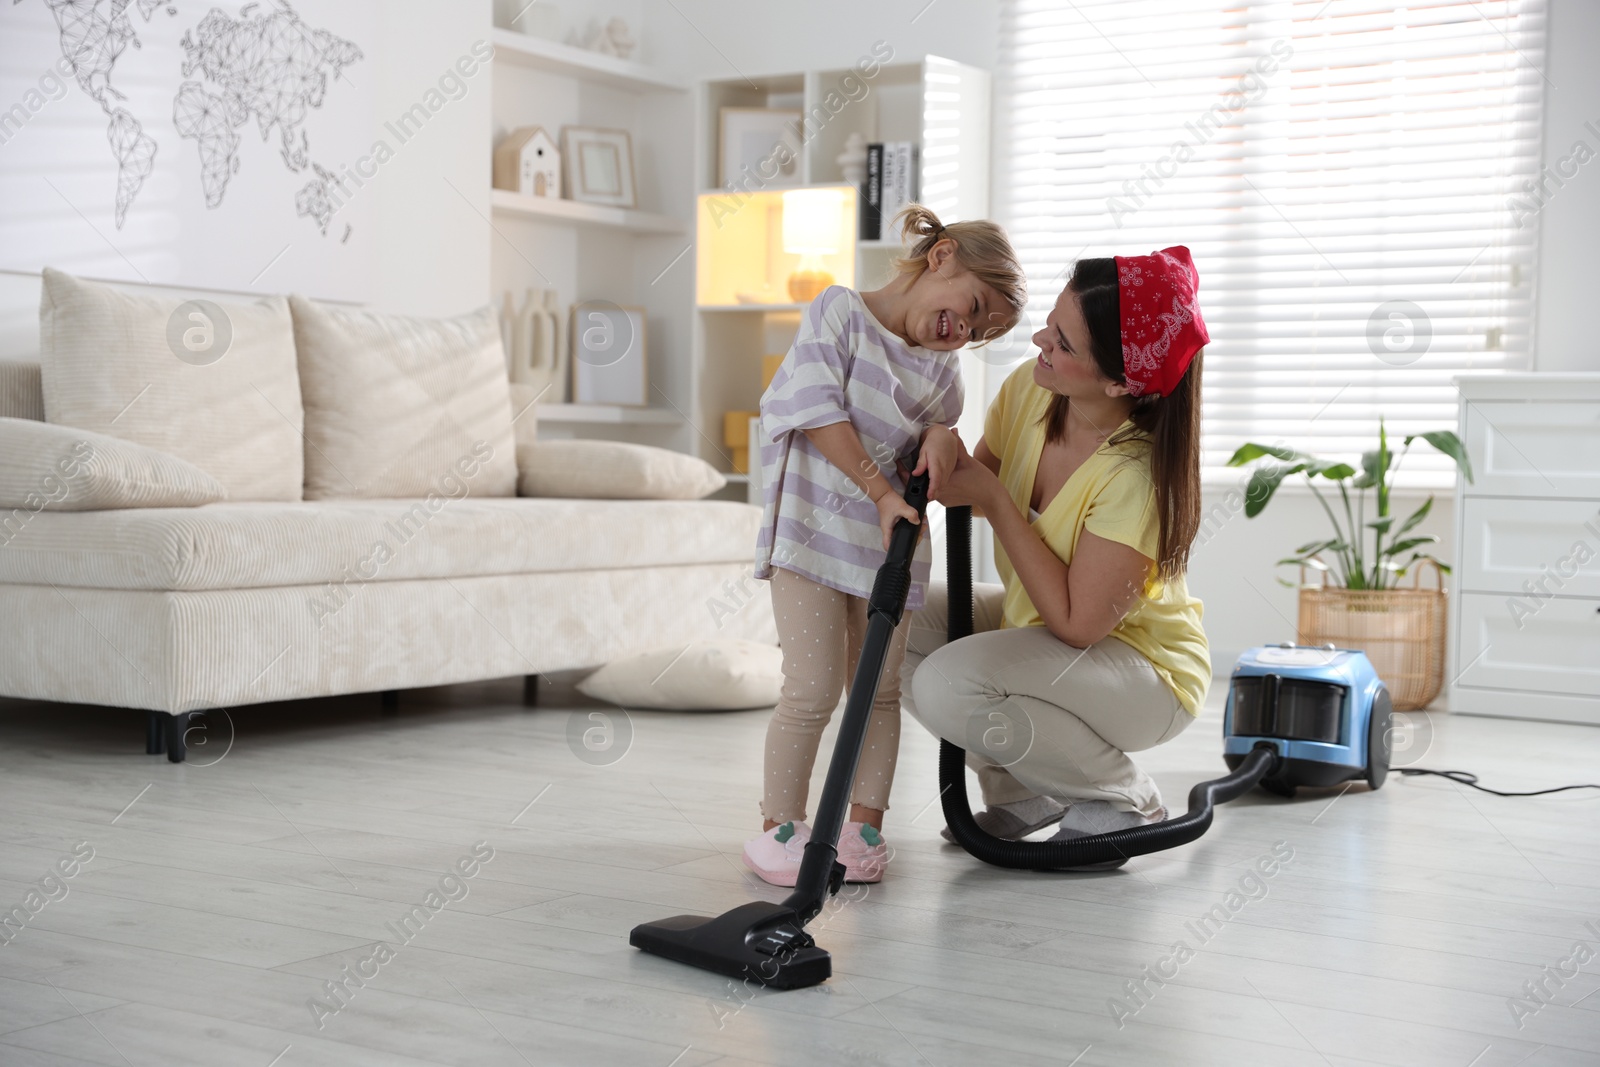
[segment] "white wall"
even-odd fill
[[[383,310],[428,316],[456,314],[488,303],[490,258],[489,193],[491,181],[491,70],[485,67],[466,79],[466,95],[450,101],[382,167],[370,190],[377,197],[380,238],[375,306]],[[384,0],[376,53],[380,62],[377,108],[380,126],[418,102],[462,56],[470,57],[473,42],[486,39],[491,25],[490,0]]]
[[[469,55],[474,41],[488,37],[491,0],[382,0],[379,23],[361,41],[374,62],[351,67],[348,77],[375,78],[375,121],[369,137],[348,145],[330,146],[329,156],[350,165],[383,138],[395,153],[353,197],[370,198],[376,243],[375,307],[424,315],[456,314],[487,302],[489,289],[490,79],[487,68],[464,80],[467,89],[460,99],[450,100],[404,145],[384,126],[420,100],[461,57]],[[0,273],[0,359],[37,359],[40,286],[38,274]],[[171,280],[152,276],[154,284]],[[260,283],[272,288],[271,276]]]
[[[1538,306],[1535,339],[1535,369],[1541,371],[1600,371],[1600,344],[1594,319],[1595,247],[1600,238],[1600,61],[1600,4],[1590,0],[1550,0],[1548,49],[1545,63],[1546,90],[1543,159],[1548,168],[1573,152],[1574,143],[1581,140],[1595,156],[1550,196],[1539,217],[1541,229],[1537,276]]]

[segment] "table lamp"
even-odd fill
[[[783,192],[782,240],[785,253],[801,256],[796,268],[786,281],[790,298],[797,303],[809,303],[835,280],[833,275],[823,268],[819,257],[838,253],[842,208],[842,189],[802,189]]]

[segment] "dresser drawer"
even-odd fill
[[[1465,487],[1467,494],[1536,497],[1572,497],[1600,501],[1600,404],[1589,402],[1537,402],[1467,401],[1464,405],[1465,442],[1476,480]]]
[[[1457,641],[1458,685],[1600,697],[1600,599],[1554,598],[1539,602],[1530,598],[1480,593],[1460,593],[1460,624]]]
[[[1553,595],[1600,598],[1600,503],[1572,500],[1511,500],[1467,496],[1463,502],[1458,586],[1462,591],[1525,595],[1524,582],[1532,582],[1539,596]]]

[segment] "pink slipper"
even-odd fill
[[[880,881],[888,860],[888,848],[878,830],[867,824],[852,821],[845,823],[840,835],[838,847],[838,860],[846,865],[845,881],[855,883],[876,883]]]
[[[743,851],[744,861],[748,867],[769,884],[785,887],[795,887],[805,845],[811,836],[811,828],[803,821],[790,821],[778,825],[745,843]]]

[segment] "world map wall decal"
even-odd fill
[[[296,193],[293,205],[298,215],[310,218],[326,236],[334,213],[328,187],[334,169],[313,163],[305,121],[308,110],[322,108],[343,71],[365,57],[353,42],[306,24],[287,0],[276,0],[272,6],[247,3],[235,17],[214,6],[181,38],[183,78],[172,98],[172,123],[181,137],[195,142],[205,203],[211,209],[223,203],[231,180],[241,167],[239,128],[253,121],[265,143],[276,133],[282,165],[298,174],[312,168],[313,176]],[[70,63],[79,87],[108,115],[107,140],[117,168],[115,221],[119,231],[154,166],[160,147],[114,85],[118,61],[129,47],[143,47],[126,0],[44,0],[59,29],[60,54]],[[163,6],[168,17],[178,17],[179,5],[158,0],[137,0],[137,10],[147,24]]]

